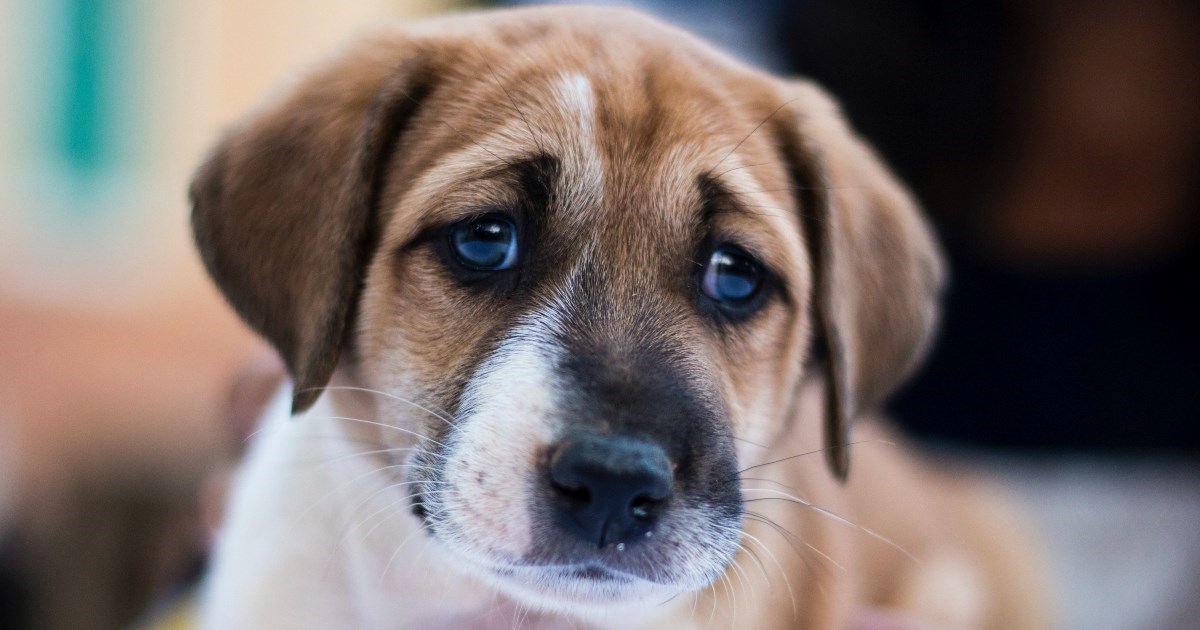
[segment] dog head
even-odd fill
[[[336,370],[378,393],[378,421],[406,428],[378,436],[402,458],[414,513],[451,559],[525,601],[560,607],[648,600],[705,586],[722,573],[739,547],[742,512],[738,470],[756,461],[752,443],[771,441],[795,422],[823,422],[832,475],[847,476],[849,423],[856,414],[879,403],[913,367],[932,329],[941,273],[932,238],[908,195],[845,124],[831,100],[809,83],[779,80],[736,63],[691,37],[634,13],[603,9],[534,9],[459,17],[380,31],[358,40],[228,133],[198,174],[192,188],[195,236],[211,274],[240,315],[277,347],[296,383],[295,410],[310,406]],[[828,397],[825,418],[792,418],[802,379],[823,375]]]

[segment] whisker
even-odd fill
[[[710,170],[714,170],[719,167],[727,159],[746,141],[781,110],[788,105],[799,99],[792,99],[781,104],[757,125],[743,138],[715,165]]]
[[[353,533],[357,529],[384,512],[393,510],[410,499],[410,495],[406,494],[400,498],[393,501],[352,525],[348,521],[342,528],[342,532],[338,539],[330,550],[326,563],[326,572],[332,568],[338,552]],[[348,512],[352,515],[373,498],[382,492],[419,483],[421,481],[409,481],[401,483],[387,485],[377,490],[361,501]],[[364,535],[363,539],[367,540],[371,534],[391,516],[389,515],[381,519]]]
[[[438,459],[445,461],[449,459],[446,455],[424,449],[420,447],[397,447],[393,448],[386,448],[367,451],[354,452],[318,462],[313,465],[324,465],[337,463],[337,462],[356,457],[381,454],[388,454],[406,452],[422,452]]]
[[[537,135],[533,132],[533,128],[525,114],[520,108],[509,90],[502,83],[499,79],[494,69],[489,62],[485,61],[485,66],[488,70],[497,86],[504,92],[513,109],[522,120],[528,131],[531,139],[537,147],[541,154],[545,155],[546,151]],[[486,56],[476,41],[475,46],[481,57],[486,60]]]
[[[424,490],[420,491],[420,496],[423,498],[444,496],[450,494],[454,491],[447,488],[442,489],[430,490]]]
[[[438,470],[436,466],[422,464],[414,462],[404,461],[396,463],[385,463],[389,460],[385,460],[377,462],[371,472],[378,472],[385,469],[406,468],[409,472],[418,471],[437,474]],[[334,463],[328,460],[318,461],[305,462],[298,464],[306,471],[312,471],[328,465],[332,465]]]
[[[746,168],[750,168],[767,165],[770,163],[756,163],[754,164],[749,164],[730,168],[726,170],[716,174],[710,174],[711,179],[719,179],[723,176],[729,173]]]
[[[369,502],[373,498],[384,492],[398,488],[405,487],[421,483],[424,480],[412,480],[393,484],[389,484],[377,489],[357,504],[348,513],[352,515]],[[394,502],[368,516],[345,532],[335,547],[335,551],[350,533],[359,526],[386,509],[398,503]],[[398,500],[401,502],[411,499],[411,495],[406,494]]]
[[[713,214],[732,214],[756,216],[770,218],[793,215],[812,220],[822,224],[827,220],[824,216],[812,214],[797,210],[791,211],[775,206],[756,204],[745,204],[737,201],[736,205],[726,208],[718,208],[713,210]],[[755,212],[749,208],[757,208],[776,211],[774,212]]]
[[[816,553],[842,571],[845,572],[846,568],[827,554],[816,547],[809,543],[805,542],[806,547]]]
[[[339,433],[320,434],[308,433],[294,434],[286,437],[291,440],[336,440],[345,444],[378,447],[384,446],[379,440],[361,439],[357,437],[352,437]],[[269,431],[278,431],[287,428],[287,425],[263,423],[260,427],[243,439],[243,444],[247,444],[257,435]]]
[[[760,569],[767,584],[769,590],[773,590],[773,585],[767,571],[765,566],[754,550],[744,545],[739,542],[738,549],[743,550],[756,562]],[[720,530],[735,533],[740,537],[744,536],[754,540],[770,553],[768,549],[757,539],[743,529],[725,526],[716,526]],[[748,585],[749,581],[748,576],[743,573],[743,583]],[[736,561],[731,566],[736,569],[738,566]],[[776,565],[783,569],[776,560]],[[773,554],[771,554],[773,561],[774,559]]]
[[[822,595],[827,597],[826,591],[821,581],[821,577],[803,552],[796,546],[796,542],[801,542],[796,536],[771,519],[767,517],[752,511],[746,511],[746,518],[760,522],[769,526],[781,536],[793,551],[797,558],[799,558],[813,578],[815,584]]]
[[[856,445],[872,443],[879,443],[894,447],[896,444],[887,440],[875,439],[851,442],[822,448],[809,451],[763,463],[754,465],[737,471],[736,476],[740,477],[742,473],[755,469],[802,457],[811,455],[823,452],[832,448],[843,448]]]
[[[378,529],[382,525],[392,516],[403,513],[402,505],[407,503],[410,497],[406,496],[393,502],[385,507],[393,509],[392,514],[388,514],[377,521],[375,525],[370,528],[363,536],[364,541],[369,540],[372,533]],[[368,520],[372,517],[369,517],[365,520]],[[397,510],[398,506],[401,509]]]
[[[792,491],[797,492],[799,491],[794,487],[771,479],[755,477],[740,477],[739,480],[743,482],[748,481],[758,481],[767,483],[771,483]]]
[[[434,439],[404,428],[382,422],[346,416],[314,416],[310,419],[331,420],[340,420],[365,424],[398,431],[415,437],[422,440],[426,440],[444,448],[449,448],[448,446]]]
[[[442,420],[449,426],[453,427],[454,423],[452,415],[444,411],[436,411],[416,402],[388,392],[363,387],[351,386],[325,386],[308,388],[300,391],[312,391],[316,390],[329,391],[355,391],[374,394],[386,397],[412,406],[426,412],[435,417]]]
[[[753,598],[753,593],[750,589],[749,578],[745,570],[741,565],[740,561],[736,556],[730,566],[735,570],[733,574],[737,581],[741,586],[741,591],[744,596],[748,598]],[[739,549],[743,548],[739,543]]]
[[[771,519],[758,513],[747,510],[745,514],[745,518],[762,523],[771,527],[780,534],[798,556],[802,556],[800,550],[795,543],[800,542],[798,537],[793,534]]]
[[[747,439],[736,436],[733,436],[733,439],[761,448],[765,449],[769,449],[770,447]]]
[[[802,557],[800,550],[796,547],[796,543],[802,544],[808,549],[816,553],[837,568],[846,572],[846,568],[831,557],[806,541],[801,540],[798,536],[787,530],[771,519],[761,514],[750,511],[746,512],[747,517],[771,527],[785,539],[797,555]]]
[[[660,607],[664,606],[668,604],[674,600],[684,593],[684,591],[680,591],[655,605],[655,607]]]
[[[335,488],[329,491],[324,495],[315,501],[302,513],[302,517],[306,517],[315,509],[334,495],[344,490],[349,486],[356,483],[369,476],[379,474],[385,471],[400,468],[415,468],[419,469],[419,467],[409,464],[394,464],[381,467],[373,468],[367,471],[341,483]]]
[[[390,568],[402,549],[409,543],[413,537],[422,532],[422,528],[416,528],[396,547],[386,563],[379,579],[379,584],[383,584]]]
[[[716,580],[709,584],[709,589],[711,592],[711,602],[710,615],[705,627],[710,628],[715,618],[715,614],[717,606],[718,595],[716,589]]]
[[[522,603],[519,606],[520,613],[517,620],[514,630],[521,630],[531,611],[531,607]]]
[[[773,592],[773,585],[766,569],[765,565],[754,550],[748,546],[739,543],[739,549],[745,551],[755,562],[760,569],[765,581],[767,582],[768,590]],[[747,534],[742,531],[743,536]]]
[[[723,214],[742,215],[770,218],[775,218],[782,216],[787,212],[782,209],[771,206],[747,204],[739,203],[735,205],[727,208],[719,208],[712,211],[712,214],[717,215]],[[774,213],[770,212],[757,212],[749,208],[761,208],[779,211]],[[800,216],[804,216],[804,213],[796,213]]]
[[[733,623],[737,618],[737,610],[736,593],[733,588],[732,581],[725,573],[722,573],[721,577],[723,585],[726,587],[726,591],[729,595],[731,617],[730,615],[731,629]]]
[[[839,568],[845,570],[842,566],[796,535],[782,526],[774,520],[760,513],[750,510],[745,510],[743,517],[748,520],[768,526],[780,535],[797,556],[804,560],[804,555],[801,550],[797,545],[803,545],[807,548],[820,554]],[[747,537],[752,536],[748,532],[744,532]],[[761,499],[749,500],[756,501]]]
[[[844,517],[791,494],[772,489],[756,488],[750,488],[743,491],[756,491],[778,493],[781,497],[769,497],[758,499],[745,499],[742,503],[765,500],[780,500],[792,502],[811,509],[830,518],[842,523],[856,528],[874,538],[884,543],[903,554],[914,562],[920,562],[916,556],[889,538],[871,529],[854,522]]]
[[[793,616],[793,620],[796,620],[798,616],[798,609],[794,591],[789,579],[786,571],[778,560],[768,546],[756,537],[747,532],[743,532],[743,535],[753,542],[758,544],[778,568],[787,588],[792,607]]]
[[[726,196],[761,194],[775,192],[804,191],[826,191],[863,189],[863,186],[849,186],[786,186],[773,188],[753,190],[726,190],[711,194],[712,198]]]

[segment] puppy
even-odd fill
[[[283,357],[295,387],[277,397],[237,479],[204,594],[203,621],[207,628],[844,628],[867,608],[951,628],[1036,628],[1045,623],[1027,547],[1005,514],[966,485],[920,467],[875,423],[860,422],[912,371],[932,336],[944,273],[931,235],[909,195],[843,120],[833,100],[809,82],[778,79],[738,63],[684,33],[625,9],[535,8],[454,17],[380,29],[355,41],[228,132],[192,183],[194,233],[207,268],[232,305]]]

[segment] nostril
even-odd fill
[[[550,484],[559,497],[567,500],[570,504],[582,506],[590,503],[592,496],[592,491],[588,486],[588,473],[580,468],[578,461],[577,447],[571,443],[565,443],[557,446],[552,453],[549,466],[549,472]]]
[[[656,517],[664,500],[643,494],[636,497],[632,500],[629,506],[630,515],[636,520],[644,522],[651,521]]]
[[[552,480],[552,485],[557,492],[563,497],[571,501],[581,504],[585,504],[591,502],[591,492],[588,488],[578,485],[563,484]]]

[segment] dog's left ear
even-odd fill
[[[239,315],[274,346],[285,362],[295,386],[293,412],[303,411],[317,399],[337,364],[377,231],[375,205],[384,164],[433,85],[434,73],[413,44],[400,36],[384,34],[340,54],[230,131],[195,175],[191,188],[193,233],[208,271]]]
[[[933,236],[910,195],[873,152],[848,126],[835,102],[819,88],[807,82],[787,83],[782,98],[789,103],[771,119],[792,176],[814,272],[813,311],[817,352],[826,358],[825,453],[834,476],[843,481],[848,477],[850,429],[854,417],[879,405],[911,372],[929,344],[936,321],[939,295],[944,282],[943,266]]]

